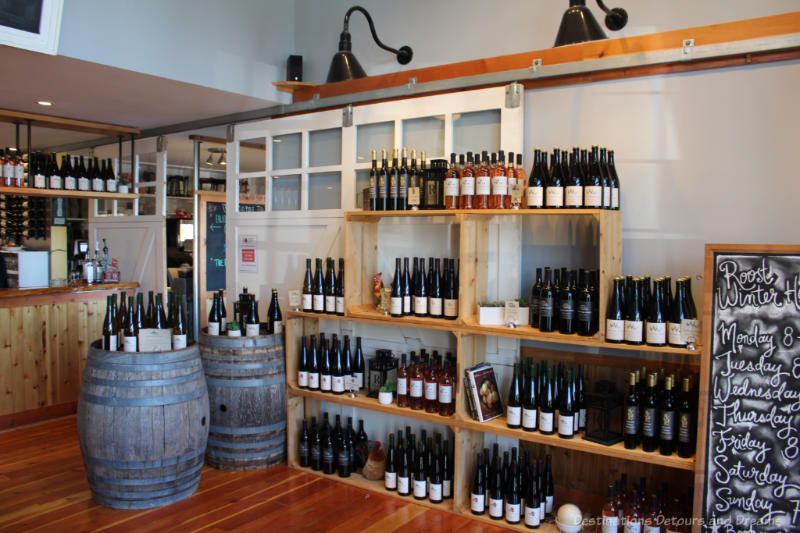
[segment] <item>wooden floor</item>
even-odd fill
[[[122,511],[102,507],[92,500],[81,459],[74,415],[30,427],[0,433],[0,532],[62,532],[107,531],[112,532],[221,531],[338,532],[347,533],[361,531],[380,533],[401,530],[405,533],[417,531],[470,532],[508,531],[459,516],[352,487],[313,475],[293,470],[283,465],[256,472],[230,473],[204,467],[198,491],[190,498],[162,508],[140,511]]]

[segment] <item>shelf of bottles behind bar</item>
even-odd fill
[[[114,172],[111,158],[101,160],[96,157],[62,155],[60,167],[55,154],[32,153],[26,170],[21,154],[12,148],[5,151],[0,150],[0,185],[10,187],[29,187],[39,189],[72,190],[102,192],[118,192],[118,179]]]

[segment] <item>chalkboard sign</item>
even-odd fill
[[[211,292],[220,289],[226,289],[226,245],[225,240],[226,206],[225,202],[212,202],[208,201],[206,207],[206,291]]]
[[[800,247],[708,245],[706,251],[706,314],[710,319],[702,369],[708,393],[705,397],[706,441],[695,485],[702,488],[702,532],[800,532]]]

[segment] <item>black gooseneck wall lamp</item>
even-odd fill
[[[585,0],[570,0],[569,7],[563,15],[554,46],[559,46],[589,41],[606,39],[607,37],[594,17]],[[618,31],[626,25],[628,18],[627,12],[622,8],[616,8],[610,9],[606,7],[602,0],[596,0],[599,7],[606,13],[605,22],[606,27],[612,31]]]
[[[367,75],[352,52],[351,36],[348,30],[349,26],[349,17],[355,11],[361,12],[367,19],[373,39],[379,47],[395,54],[399,63],[403,65],[408,64],[413,56],[413,50],[408,46],[402,46],[399,50],[390,47],[381,42],[377,35],[372,18],[364,8],[359,6],[353,6],[347,12],[344,18],[344,24],[339,43],[339,50],[332,59],[327,78],[327,83],[335,82],[366,77]]]

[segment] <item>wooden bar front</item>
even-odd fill
[[[41,289],[0,289],[0,430],[75,412],[83,368],[86,360],[89,344],[100,336],[106,308],[106,296],[122,290],[134,290],[139,283],[122,283],[91,286],[45,288]]]

